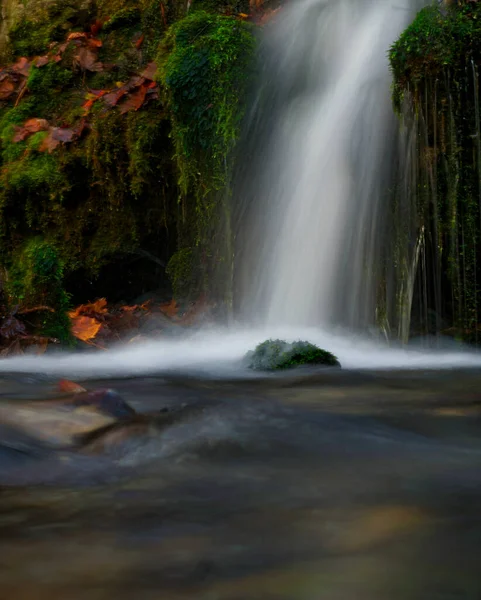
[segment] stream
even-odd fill
[[[0,599],[5,600],[81,599],[312,600],[478,600],[481,596],[480,557],[481,537],[481,368],[442,369],[388,369],[298,370],[280,375],[252,377],[243,375],[175,372],[92,379],[83,383],[87,389],[112,388],[140,414],[170,415],[169,420],[128,425],[81,449],[53,443],[49,431],[43,440],[0,419]],[[59,395],[55,376],[5,372],[0,381],[0,415],[26,404],[39,415]],[[35,423],[40,431],[45,424],[39,417]]]

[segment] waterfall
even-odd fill
[[[238,171],[236,194],[242,226],[237,237],[237,256],[236,289],[239,311],[252,320],[269,325],[344,325],[363,329],[375,322],[377,294],[387,258],[383,253],[390,200],[390,183],[395,154],[397,128],[390,98],[390,75],[387,56],[388,48],[412,18],[419,3],[414,0],[300,0],[283,7],[278,18],[265,29],[261,54],[262,69],[255,100],[246,128],[241,167]]]

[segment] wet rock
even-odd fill
[[[78,407],[66,405],[36,402],[28,403],[9,403],[0,407],[0,425],[21,432],[32,439],[53,447],[64,448],[77,445],[77,437],[115,422],[114,418],[103,413],[94,406],[82,406]]]
[[[322,366],[341,367],[338,359],[331,353],[305,341],[299,341],[291,343],[281,340],[267,340],[256,347],[254,351],[249,352],[245,357],[248,367],[255,370],[269,371],[274,370],[282,370],[305,365],[316,366]]]
[[[94,391],[77,394],[73,401],[73,406],[93,406],[103,413],[117,419],[128,419],[136,415],[135,410],[123,400],[119,394],[115,390],[109,389],[99,389]]]

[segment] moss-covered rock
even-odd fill
[[[400,215],[395,219],[393,240],[405,248],[405,279],[399,287],[405,290],[412,286],[413,266],[418,265],[413,298],[416,335],[444,333],[475,343],[480,342],[481,302],[481,228],[481,159],[480,88],[479,67],[481,63],[481,3],[460,1],[447,6],[434,5],[424,8],[391,48],[390,59],[393,76],[393,101],[406,132],[406,170],[398,187],[400,191],[396,200]],[[406,234],[411,224],[406,221],[408,213],[413,223],[412,231]],[[396,264],[402,264],[402,256],[397,252]]]
[[[302,366],[320,366],[339,367],[340,364],[337,358],[331,353],[305,341],[299,341],[291,343],[279,339],[275,340],[268,340],[258,345],[255,350],[248,353],[245,358],[249,368],[263,371],[282,370]]]
[[[37,308],[36,314],[31,316],[31,320],[35,320],[38,332],[45,336],[58,339],[64,343],[71,343],[73,339],[70,332],[70,321],[67,314],[70,303],[69,297],[64,288],[64,272],[63,265],[55,248],[45,240],[41,238],[32,238],[15,255],[12,263],[9,269],[6,284],[7,297],[11,306],[17,306],[21,309]]]

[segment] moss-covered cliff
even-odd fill
[[[3,67],[0,72],[0,261],[5,277],[4,302],[19,305],[41,303],[41,291],[19,266],[25,254],[49,247],[59,263],[60,284],[82,301],[101,288],[103,281],[117,280],[122,295],[129,286],[120,281],[128,278],[132,295],[170,281],[176,293],[184,295],[207,293],[213,273],[230,262],[229,208],[228,193],[231,154],[238,136],[254,49],[252,26],[244,21],[249,4],[241,0],[183,2],[179,0],[81,0],[3,0],[0,33],[0,51]],[[64,310],[64,295],[54,305],[54,310]]]
[[[413,208],[411,231],[404,237],[398,233],[405,224],[398,223],[394,239],[409,257],[410,275],[403,273],[404,278],[413,277],[416,283],[413,298],[413,333],[430,333],[445,332],[476,343],[481,340],[479,326],[481,319],[481,136],[479,98],[480,92],[479,70],[481,63],[481,3],[471,1],[454,3],[449,6],[434,5],[423,9],[390,50],[390,60],[394,77],[393,94],[394,105],[405,127],[405,152],[406,170],[398,190],[397,203],[406,203]]]

